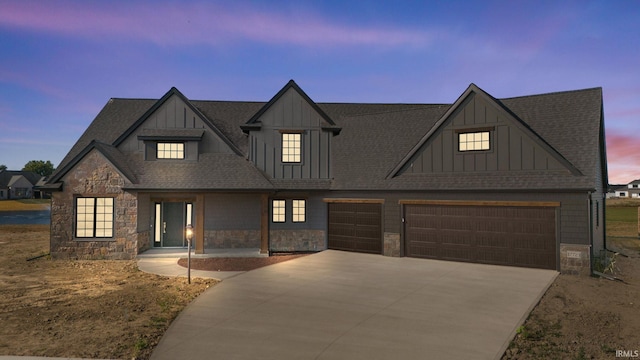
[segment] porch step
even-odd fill
[[[192,248],[191,258],[231,257],[268,257],[268,254],[261,254],[259,248],[230,248],[228,249],[205,249],[205,254],[196,254]],[[185,258],[188,256],[187,249],[181,248],[172,248],[170,249],[150,249],[142,253],[138,254],[137,258]]]

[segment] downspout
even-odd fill
[[[590,264],[589,266],[590,270],[590,274],[593,275],[594,254],[593,243],[593,192],[589,192],[588,195],[589,218],[588,235],[589,240],[590,258]]]
[[[602,216],[602,226],[603,242],[603,246],[605,250],[605,251],[609,251],[608,247],[607,246],[606,217],[606,195],[604,192],[602,196],[603,197]]]

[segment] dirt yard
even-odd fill
[[[129,359],[134,358],[147,358],[171,322],[188,303],[207,288],[215,284],[212,280],[193,279],[191,286],[187,285],[185,279],[164,277],[147,274],[138,270],[135,261],[53,261],[45,257],[27,261],[28,258],[48,253],[49,225],[14,226],[0,226],[0,319],[0,355],[23,355],[61,357]]]

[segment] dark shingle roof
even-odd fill
[[[284,181],[269,179],[242,156],[237,154],[202,154],[197,162],[145,161],[125,155],[111,145],[159,100],[143,99],[111,99],[105,106],[58,167],[61,172],[94,141],[102,144],[100,149],[108,154],[136,180],[129,188],[162,189],[344,189],[380,190],[391,189],[449,190],[468,189],[472,190],[493,189],[594,189],[599,168],[599,135],[602,124],[602,92],[600,88],[494,100],[522,121],[578,170],[583,176],[561,172],[501,172],[466,174],[407,174],[386,178],[419,141],[450,108],[451,104],[397,104],[317,103],[318,107],[343,130],[332,138],[332,180]],[[196,109],[243,154],[248,153],[248,138],[240,128],[268,103],[264,102],[212,101],[190,100],[191,105]]]
[[[42,176],[36,173],[29,171],[22,171],[0,170],[0,187],[4,188],[8,187],[14,177],[24,176],[31,184],[35,186],[42,178]]]
[[[232,190],[264,190],[273,189],[272,185],[248,160],[235,154],[201,154],[199,161],[144,161],[140,158],[133,163],[138,172],[139,183],[126,186],[130,189],[161,190],[202,190],[209,189]]]

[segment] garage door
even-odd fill
[[[425,258],[504,265],[550,269],[556,269],[556,222],[555,207],[545,206],[482,206],[405,204],[404,208],[405,222],[405,252],[407,256]]]
[[[328,248],[332,249],[382,254],[382,242],[381,213],[382,205],[379,203],[342,203],[336,202],[328,204]]]

